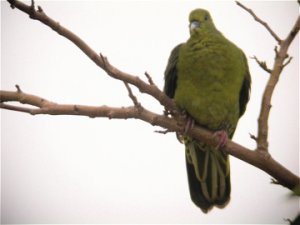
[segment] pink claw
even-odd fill
[[[188,114],[187,119],[187,121],[185,125],[184,131],[185,135],[189,130],[193,128],[195,124],[195,120],[190,116]]]
[[[218,131],[216,131],[213,135],[213,136],[218,138],[218,143],[217,147],[219,150],[220,146],[221,148],[225,146],[227,144],[229,137],[228,139],[228,135],[226,131],[222,130]]]

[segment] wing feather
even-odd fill
[[[172,51],[169,57],[168,63],[164,74],[165,83],[164,88],[164,92],[168,97],[173,98],[174,98],[176,88],[177,84],[177,66],[179,54],[180,47],[184,44],[182,43],[178,45],[172,50]]]
[[[248,103],[250,97],[251,85],[251,78],[247,62],[247,60],[244,54],[243,53],[244,60],[246,67],[246,74],[245,74],[243,83],[240,91],[239,106],[240,111],[239,116],[241,117],[245,112],[247,103]]]

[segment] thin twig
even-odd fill
[[[15,86],[18,92],[21,93],[22,91],[19,85],[17,83]]]
[[[289,57],[287,61],[282,65],[282,69],[283,68],[286,66],[292,61],[293,57]]]
[[[174,132],[168,129],[164,129],[166,130],[156,130],[153,132],[161,134],[166,134],[172,132]]]
[[[274,184],[279,185],[281,183],[277,182],[279,181],[273,178],[271,178],[271,184]]]
[[[277,57],[278,53],[278,46],[275,46],[274,49],[275,54]]]
[[[33,108],[25,107],[18,106],[2,103],[0,103],[0,108],[14,111],[19,112],[29,113],[29,114],[33,115],[34,110],[37,110]]]
[[[272,71],[273,70],[269,69],[265,61],[263,61],[257,60],[259,59],[255,56],[252,56],[254,57],[250,57],[255,60],[260,67],[268,73],[271,73]]]
[[[254,135],[250,133],[249,134],[251,139],[255,140],[257,143],[257,137]]]
[[[152,78],[148,73],[149,72],[146,72],[144,73],[147,78],[150,85],[155,85]]]
[[[138,102],[137,98],[133,93],[131,88],[127,82],[124,82],[126,88],[128,92],[128,95],[134,104],[134,106],[140,109],[142,108],[142,106],[140,102]]]
[[[43,13],[43,10],[41,6],[36,6],[38,7],[38,11],[39,13]]]
[[[279,37],[270,27],[267,23],[258,17],[257,16],[250,8],[248,8],[241,3],[237,1],[236,0],[236,4],[245,10],[252,15],[255,20],[264,26],[275,39],[278,43],[279,44],[281,44],[282,40]]]
[[[35,8],[35,4],[34,0],[31,0],[31,8],[34,12]]]

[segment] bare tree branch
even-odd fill
[[[149,75],[145,74],[148,80],[148,83],[137,77],[121,71],[110,64],[107,58],[91,49],[85,42],[76,35],[46,15],[39,5],[36,11],[33,0],[30,6],[16,0],[8,0],[13,8],[17,8],[26,13],[33,19],[37,20],[48,26],[58,33],[72,42],[79,48],[97,65],[113,78],[123,81],[128,91],[129,96],[133,102],[134,106],[128,107],[119,107],[74,105],[60,104],[55,103],[40,97],[24,93],[19,86],[16,86],[17,91],[0,91],[0,108],[27,113],[33,115],[42,114],[87,116],[92,118],[97,117],[105,117],[111,119],[127,119],[132,118],[142,120],[153,125],[162,127],[168,132],[175,132],[182,133],[184,129],[184,125],[185,119],[181,116],[181,112],[177,108],[173,100],[167,97],[154,83]],[[272,158],[267,151],[260,151],[266,149],[263,144],[267,139],[267,129],[265,133],[265,127],[260,127],[260,131],[257,139],[259,144],[256,152],[230,141],[229,140],[223,150],[228,153],[252,165],[261,169],[269,174],[281,184],[287,188],[291,189],[300,183],[300,179]],[[299,23],[298,28],[294,28],[286,40],[280,42],[280,46],[270,78],[275,79],[275,81],[270,82],[271,88],[266,88],[268,98],[263,100],[263,108],[269,110],[271,96],[279,75],[285,64],[283,64],[286,58],[288,47],[299,30]],[[148,94],[157,100],[167,111],[172,112],[172,116],[156,114],[141,106],[137,99],[133,94],[129,84],[138,88],[140,92]],[[211,132],[199,127],[194,127],[187,132],[187,135],[211,145],[216,145],[216,141]],[[29,105],[23,107],[9,104],[6,102],[17,102]],[[269,111],[266,113],[261,113],[261,120],[265,119],[267,122]],[[268,125],[264,121],[260,121],[260,126]]]
[[[138,106],[124,107],[119,108],[106,106],[92,106],[78,105],[58,104],[37,96],[22,92],[18,91],[0,91],[0,108],[27,113],[33,115],[41,114],[60,115],[87,116],[91,118],[99,117],[103,117],[111,119],[140,119],[154,126],[159,126],[165,128],[167,132],[162,132],[160,133],[175,132],[183,133],[184,128],[184,123],[177,118],[172,117],[172,118],[154,113],[144,108],[140,109]],[[222,150],[252,165],[261,169],[269,174],[281,184],[289,189],[293,189],[296,185],[300,183],[300,179],[294,174],[288,170],[272,158],[268,153],[261,151],[253,151],[233,142],[229,140],[225,147]],[[191,129],[187,132],[187,135],[211,145],[215,145],[218,143],[211,132],[198,126]],[[3,102],[13,102],[13,101],[28,105],[32,107],[24,107],[9,105]]]
[[[273,93],[278,81],[283,68],[291,61],[291,57],[286,63],[284,62],[287,56],[288,48],[298,32],[300,28],[300,17],[298,17],[297,21],[289,34],[286,39],[281,42],[279,49],[275,57],[275,62],[271,71],[271,75],[270,76],[264,92],[261,107],[261,109],[258,121],[259,121],[258,128],[259,126],[258,133],[258,149],[268,151],[268,122],[271,106],[271,100]]]
[[[237,4],[248,12],[253,16],[255,20],[262,24],[271,34],[278,43],[279,45],[279,51],[276,45],[275,50],[275,62],[272,69],[268,69],[265,62],[260,62],[255,56],[254,58],[261,67],[261,68],[270,73],[270,77],[267,84],[263,95],[260,114],[259,116],[258,123],[257,150],[268,151],[268,122],[271,106],[271,99],[275,88],[278,81],[283,68],[293,59],[290,57],[287,62],[284,62],[288,56],[287,52],[290,45],[299,31],[300,27],[300,17],[299,15],[292,29],[288,35],[284,40],[281,40],[269,26],[268,24],[260,19],[256,15],[253,11],[242,4],[240,2],[236,1]]]
[[[252,15],[255,20],[256,21],[264,26],[274,38],[277,42],[279,44],[281,44],[282,41],[275,32],[271,29],[267,23],[258,17],[257,16],[250,8],[248,8],[241,3],[237,1],[236,0],[236,4],[245,10]]]
[[[32,7],[25,4],[19,1],[15,0],[7,0],[13,8],[17,8],[22,11],[29,15],[31,19],[37,20],[48,26],[59,34],[63,36],[69,40],[73,43],[79,48],[98,66],[104,70],[107,74],[116,79],[124,81],[137,87],[140,92],[148,94],[152,96],[160,102],[164,106],[171,110],[176,110],[177,108],[173,100],[169,98],[154,85],[149,85],[145,82],[141,80],[138,76],[134,76],[121,71],[115,67],[110,64],[106,57],[105,58],[102,54],[98,54],[79,37],[66,28],[61,25],[55,21],[51,18],[49,18],[39,5],[38,10],[34,10]]]

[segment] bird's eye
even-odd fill
[[[205,15],[204,19],[206,22],[209,18],[209,16],[207,15]]]

